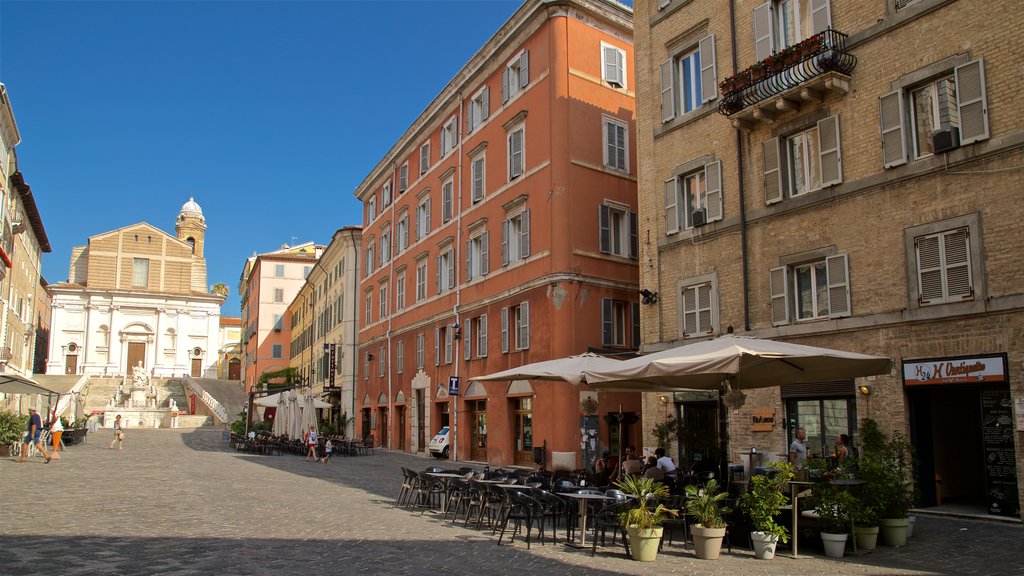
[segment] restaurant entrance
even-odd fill
[[[680,467],[688,473],[712,471],[720,475],[720,466],[723,455],[720,427],[722,413],[717,391],[689,391],[675,393],[676,417],[680,424],[681,440],[677,457]]]

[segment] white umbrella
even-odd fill
[[[317,430],[318,424],[316,414],[315,398],[310,388],[306,388],[302,397],[302,401],[300,405],[302,414],[303,429],[307,430],[311,427]],[[327,404],[328,408],[331,405]]]
[[[253,400],[255,405],[263,407],[272,407],[277,406],[281,398],[285,393],[279,393],[271,395]],[[332,405],[314,397],[313,403],[315,408],[328,408]]]
[[[586,383],[596,388],[627,390],[720,389],[725,381],[735,390],[778,386],[782,384],[816,382],[885,374],[891,371],[893,361],[889,358],[750,337],[727,335],[716,339],[699,342],[620,362],[608,370],[583,370]]]
[[[623,361],[590,353],[533,363],[491,374],[470,378],[470,380],[481,381],[541,380],[563,381],[578,385],[582,380],[582,375],[585,370],[591,370],[598,372],[616,369]]]
[[[303,424],[301,409],[301,399],[294,390],[290,390],[285,393],[287,400],[287,409],[289,412],[289,437],[293,439],[302,438],[306,428]]]
[[[283,393],[275,394],[277,400],[276,404],[277,408],[274,417],[272,433],[276,436],[284,435],[289,433],[287,406],[287,398]],[[263,402],[267,398],[261,398],[253,403],[263,406],[269,406]]]

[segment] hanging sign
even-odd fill
[[[752,413],[752,424],[751,431],[756,432],[769,432],[773,430],[775,422],[775,408],[755,408]]]
[[[458,396],[459,380],[459,376],[449,376],[448,394],[451,396]]]

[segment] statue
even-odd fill
[[[134,368],[133,366],[132,378],[134,387],[144,387],[148,379],[145,372],[141,359]]]
[[[172,412],[176,412],[178,411],[178,407],[174,399],[172,397],[169,402],[169,407]]]

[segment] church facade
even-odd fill
[[[195,377],[216,377],[220,342],[220,309],[225,297],[208,292],[204,245],[206,225],[201,207],[191,198],[182,206],[172,235],[144,222],[92,236],[86,245],[72,249],[68,282],[50,284],[52,299],[51,339],[46,367],[47,374],[86,374],[111,377],[129,374],[141,363],[147,375],[158,378],[191,375]]]

